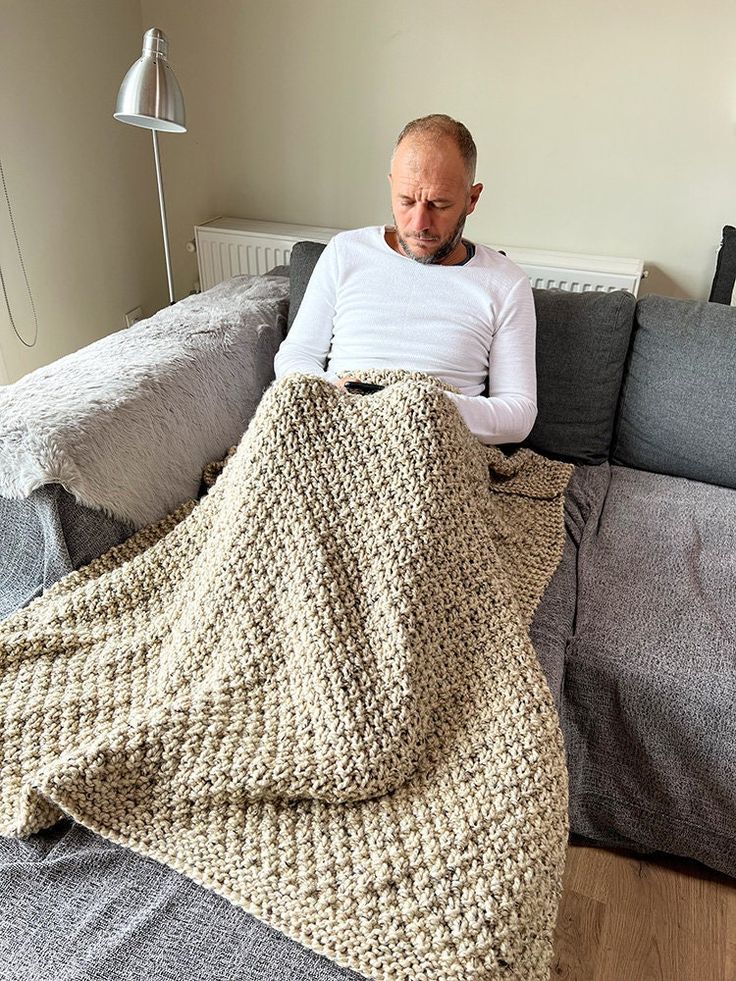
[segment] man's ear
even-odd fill
[[[471,186],[469,194],[469,201],[466,213],[468,215],[473,212],[483,189],[483,183],[477,183]]]

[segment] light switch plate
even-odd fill
[[[137,305],[137,307],[126,313],[125,316],[126,327],[130,327],[137,322],[143,319],[143,312],[141,307]]]

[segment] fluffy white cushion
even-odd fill
[[[140,527],[161,518],[183,500],[196,496],[203,466],[239,441],[273,375],[273,358],[284,335],[288,305],[288,280],[284,277],[238,276],[204,293],[189,297],[126,330],[108,336],[31,374],[0,390],[0,496],[23,499],[44,483],[60,483],[80,502]]]

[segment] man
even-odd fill
[[[294,371],[319,375],[342,388],[349,372],[369,368],[400,368],[425,372],[458,388],[460,394],[449,393],[470,431],[486,444],[518,443],[528,435],[536,418],[535,313],[531,288],[524,272],[500,253],[462,239],[465,220],[476,206],[484,185],[475,182],[476,147],[465,125],[439,113],[411,121],[402,131],[395,145],[389,177],[394,225],[345,232],[333,237],[317,263],[295,320],[274,361],[277,378]]]

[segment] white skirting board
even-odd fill
[[[239,274],[263,274],[275,266],[288,264],[293,245],[300,241],[328,242],[340,229],[230,218],[217,218],[194,228],[201,290],[205,290],[226,279]],[[574,292],[628,290],[637,296],[641,280],[646,275],[643,260],[637,259],[550,252],[533,249],[522,249],[494,244],[490,246],[503,252],[526,272],[533,287],[544,289],[554,288]]]

